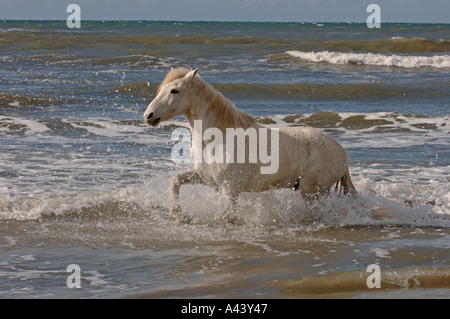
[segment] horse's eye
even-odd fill
[[[176,94],[180,92],[176,89],[172,89],[170,93],[172,94]]]

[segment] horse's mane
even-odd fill
[[[251,127],[255,124],[255,119],[250,115],[236,108],[236,107],[230,100],[225,97],[211,85],[203,81],[200,76],[195,76],[194,80],[198,90],[197,92],[202,95],[202,97],[208,104],[208,108],[206,114],[208,116],[214,117],[215,123],[220,129],[241,127],[245,129]],[[183,78],[191,69],[185,68],[176,68],[170,70],[158,88],[157,95],[163,86],[177,79]]]
[[[160,84],[156,92],[156,95],[158,95],[162,87],[169,83],[173,82],[175,80],[183,78],[190,70],[191,69],[183,68],[172,68],[167,74],[166,76]]]

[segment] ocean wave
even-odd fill
[[[368,113],[322,112],[284,115],[277,115],[256,117],[256,121],[262,124],[275,127],[284,126],[301,126],[306,125],[330,132],[338,136],[347,147],[361,147],[361,143],[370,148],[399,148],[423,145],[441,145],[448,146],[449,142],[448,137],[450,133],[450,116],[421,116],[410,114],[388,113],[390,112]],[[42,133],[46,132],[46,138],[50,139],[59,138],[73,138],[91,134],[90,136],[119,138],[123,141],[139,140],[140,144],[146,144],[153,140],[153,135],[148,135],[149,129],[141,119],[116,121],[99,118],[77,119],[71,118],[55,119],[47,118],[36,120],[7,116],[0,116],[0,132],[4,137],[19,135],[35,136],[43,139]],[[161,124],[157,132],[167,132],[175,127],[186,127],[189,123],[183,118],[175,118]]]
[[[132,55],[120,56],[102,57],[98,57],[89,62],[93,65],[103,65],[110,66],[117,65],[133,67],[153,67],[151,66],[165,67],[170,68],[171,63],[175,63],[174,58],[159,58],[154,56],[143,54],[136,54]]]
[[[450,52],[450,41],[442,40],[437,41],[428,39],[421,37],[408,38],[396,36],[388,39],[381,39],[365,41],[344,41],[340,40],[327,42],[324,46],[327,51],[340,51],[342,52],[349,51],[389,53],[409,53],[413,54],[424,53],[443,53]]]
[[[0,93],[0,108],[9,108],[30,107],[53,106],[61,103],[62,101],[58,99],[50,98],[33,97],[20,95],[16,94],[12,94]]]
[[[0,32],[0,37],[6,46],[15,47],[20,44],[21,51],[26,51],[45,50],[52,51],[65,49],[69,49],[77,43],[81,43],[85,45],[107,47],[114,51],[119,47],[123,47],[140,45],[149,47],[187,45],[193,49],[197,46],[202,46],[220,48],[227,46],[242,45],[287,46],[290,41],[273,37],[270,38],[261,36],[220,36],[214,35],[210,36],[200,35],[194,35],[172,34],[168,35],[148,34],[131,35],[125,34],[112,35],[105,32],[95,33],[83,33],[71,34],[62,30],[53,31],[47,30],[44,32],[31,31],[27,32]]]
[[[450,134],[450,116],[432,116],[408,114],[401,114],[388,112],[370,113],[320,112],[317,113],[294,114],[288,115],[276,115],[256,118],[258,121],[264,124],[271,124],[280,126],[295,125],[307,125],[319,128],[330,128],[343,129],[351,131],[367,132],[370,131],[376,132],[380,127],[387,128],[392,128],[391,133],[397,133],[404,134],[409,132],[414,133],[424,132],[428,133],[432,132],[436,133],[441,132],[444,134]],[[382,133],[387,133],[385,129]]]
[[[40,134],[49,131],[49,128],[45,125],[35,120],[22,118],[12,117],[8,117],[0,116],[0,135],[4,133],[16,135],[17,134],[30,136]]]
[[[120,121],[112,120],[106,120],[102,118],[79,119],[69,118],[57,118],[29,119],[24,118],[0,115],[0,136],[6,137],[23,136],[27,136],[29,139],[33,137],[38,139],[51,141],[51,143],[70,143],[75,141],[79,138],[89,136],[116,138],[120,137],[122,141],[126,141],[130,142],[137,141],[141,144],[153,143],[155,138],[147,135],[148,129],[147,125],[141,120],[124,120]],[[147,137],[144,140],[143,136]]]
[[[311,113],[265,116],[255,117],[258,123],[271,127],[302,126],[310,126],[335,136],[346,149],[359,149],[363,148],[370,149],[408,149],[412,147],[427,146],[432,145],[447,148],[450,144],[448,137],[450,133],[450,116],[423,116],[411,114],[403,114],[387,112],[369,113],[323,112]],[[185,119],[172,119],[161,124],[159,129],[169,129],[180,126],[188,128],[188,124]]]
[[[53,145],[54,151],[44,152],[39,149],[24,159],[27,163],[27,170],[23,169],[25,163],[8,152],[0,153],[0,164],[8,169],[0,173],[0,219],[34,219],[50,214],[63,215],[88,208],[109,207],[111,203],[123,202],[144,211],[163,210],[165,216],[169,209],[167,200],[170,181],[177,167],[156,149],[169,150],[169,130],[175,126],[187,125],[186,120],[173,119],[155,130],[147,128],[140,119],[124,121],[100,118],[80,119],[42,119],[36,120],[13,117],[0,116],[0,134],[5,141],[16,139],[17,134],[26,136],[27,141]],[[353,225],[401,225],[450,227],[450,214],[448,185],[448,166],[429,164],[383,167],[376,164],[361,163],[351,166],[352,178],[360,194],[357,201],[345,197],[331,196],[321,199],[312,206],[287,189],[244,195],[239,200],[241,223],[257,227],[261,225],[273,226],[275,221],[280,227],[303,226],[310,227],[311,221],[328,226]],[[391,113],[350,113],[322,112],[310,114],[276,115],[256,119],[271,126],[308,125],[333,133],[344,147],[352,152],[356,150],[404,148],[410,152],[411,147],[421,145],[442,145],[441,150],[447,149],[449,144],[450,116],[421,116]],[[212,224],[227,202],[224,198],[220,199],[214,191],[192,186],[182,192],[183,207],[201,224]],[[132,151],[127,147],[126,153],[115,153],[109,149],[118,143],[136,144],[137,157],[124,156]],[[386,220],[375,220],[370,216],[374,213],[391,216]],[[25,144],[15,148],[17,152],[29,146]],[[162,175],[148,181],[158,170]],[[68,147],[69,153],[60,153],[59,149]],[[52,185],[67,185],[56,191]],[[17,179],[11,179],[12,175],[22,177]],[[439,155],[445,157],[445,151]],[[129,186],[130,182],[138,186]],[[203,200],[198,200],[200,193]]]
[[[320,227],[341,227],[358,225],[435,227],[450,228],[450,211],[447,202],[449,194],[439,179],[442,171],[431,168],[417,168],[411,171],[404,172],[403,180],[393,184],[388,181],[375,181],[371,173],[379,173],[383,170],[375,167],[371,170],[364,170],[352,167],[354,183],[359,192],[357,199],[332,193],[313,202],[305,201],[299,194],[288,189],[271,190],[259,193],[244,193],[240,195],[236,208],[237,218],[237,225],[281,230],[299,227],[313,228]],[[170,212],[170,204],[167,200],[170,196],[168,188],[160,185],[169,185],[173,172],[162,172],[142,184],[124,187],[117,190],[102,191],[93,189],[77,193],[64,192],[20,194],[13,188],[6,186],[0,187],[0,220],[19,220],[38,219],[48,216],[82,215],[87,218],[111,218],[122,212],[124,207],[132,207],[134,212],[149,213],[155,217],[153,225],[176,222]],[[223,223],[220,218],[228,203],[226,196],[218,194],[213,190],[204,186],[188,186],[180,193],[183,212],[192,218],[192,225],[207,225],[220,228]],[[409,180],[416,180],[417,173],[429,175],[429,183],[411,184]]]
[[[114,67],[118,66],[152,68],[160,67],[165,68],[169,68],[173,65],[179,63],[175,58],[169,57],[157,57],[145,54],[117,55],[97,57],[88,56],[83,54],[73,55],[64,53],[52,52],[53,53],[41,54],[32,54],[20,56],[1,56],[0,61],[10,63],[36,63],[59,67],[68,67],[72,68],[76,66],[86,65],[95,66],[105,66]]]
[[[303,100],[316,101],[372,101],[382,99],[428,98],[432,94],[436,97],[448,98],[449,94],[446,89],[437,85],[430,87],[423,86],[419,87],[405,87],[400,84],[388,86],[381,83],[356,83],[346,84],[338,83],[334,84],[330,83],[305,83],[283,84],[272,84],[234,83],[211,83],[215,88],[223,94],[232,100],[242,99],[243,100],[282,100],[299,101]],[[119,86],[109,89],[108,93],[118,94],[125,96],[151,98],[160,83],[138,82],[125,83]]]
[[[371,53],[350,53],[326,51],[316,52],[306,52],[294,50],[286,51],[288,55],[301,60],[309,62],[324,62],[332,64],[355,64],[375,66],[391,66],[407,68],[433,67],[434,68],[450,68],[450,55],[419,56],[407,55],[391,55]]]
[[[357,271],[338,272],[324,275],[308,276],[303,276],[297,279],[285,279],[274,282],[270,286],[280,289],[285,297],[296,298],[313,295],[315,296],[335,294],[340,294],[360,292],[373,292],[368,286],[366,281],[368,276],[367,270]],[[409,267],[407,268],[396,268],[388,270],[383,270],[380,282],[380,291],[394,290],[398,290],[404,293],[404,289],[420,288],[425,289],[435,288],[450,289],[450,267],[437,268],[425,267]]]

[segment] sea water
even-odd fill
[[[68,29],[64,21],[0,21],[0,298],[97,298],[152,297],[300,298],[304,297],[401,298],[405,297],[446,298],[450,297],[450,105],[450,26],[446,24],[385,24],[379,29],[368,29],[364,23],[235,23],[123,21],[86,21],[77,29]],[[193,222],[181,225],[169,212],[170,179],[191,166],[175,164],[169,157],[175,142],[170,139],[174,127],[187,127],[185,117],[178,117],[155,128],[144,125],[142,115],[170,67],[199,67],[199,74],[240,108],[268,127],[304,125],[314,126],[338,140],[349,153],[351,176],[358,192],[357,199],[333,193],[314,201],[306,201],[289,189],[242,194],[237,202],[237,223],[222,222],[221,215],[229,199],[202,185],[186,185],[181,190],[181,207]],[[380,266],[381,288],[368,288],[369,265]],[[79,266],[80,288],[70,288],[69,282],[74,275],[69,265]]]

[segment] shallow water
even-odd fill
[[[448,298],[450,285],[450,199],[449,176],[450,114],[449,110],[450,32],[449,25],[386,24],[379,30],[368,30],[365,24],[204,23],[164,22],[85,22],[80,30],[69,30],[62,21],[0,21],[0,227],[0,298],[125,298],[129,297],[326,298]],[[306,201],[290,190],[273,190],[256,194],[243,194],[238,200],[236,225],[223,222],[220,216],[229,200],[204,186],[186,186],[181,189],[181,206],[193,221],[187,225],[178,223],[168,211],[169,184],[172,176],[189,168],[189,164],[179,166],[170,160],[172,128],[188,125],[183,117],[166,122],[157,129],[144,125],[141,117],[169,66],[200,67],[200,75],[245,111],[267,126],[308,125],[319,128],[337,139],[349,153],[351,177],[360,195],[356,199],[332,193],[315,201]],[[381,288],[368,289],[366,281],[370,264],[380,265]],[[81,289],[68,289],[68,265],[77,264],[81,272]]]

